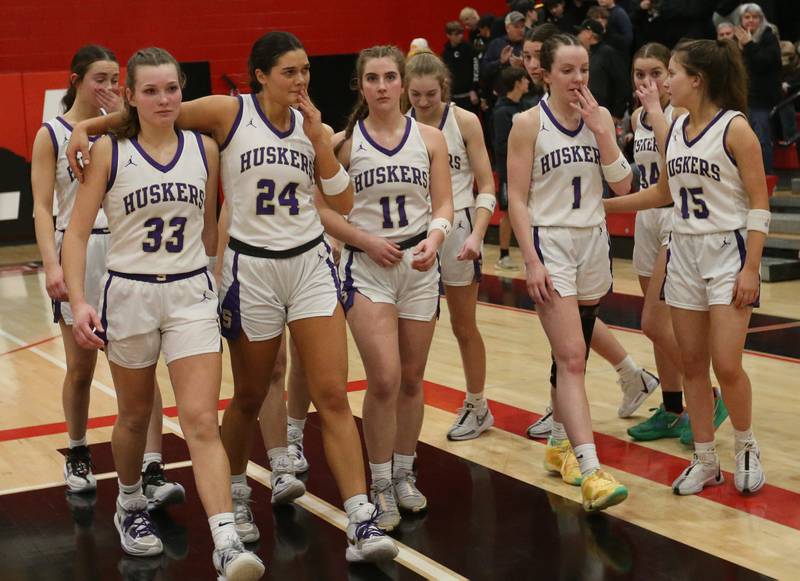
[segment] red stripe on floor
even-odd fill
[[[57,335],[47,338],[25,345],[15,348],[0,354],[0,356],[3,356],[26,350],[37,346],[51,341],[62,336],[60,335]]]

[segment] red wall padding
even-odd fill
[[[25,108],[23,85],[23,76],[18,73],[13,74],[0,74],[0,116],[0,126],[2,130],[0,134],[0,148],[9,149],[18,155],[29,159],[32,142],[28,142],[26,131]],[[43,96],[39,105],[40,117],[42,109]]]

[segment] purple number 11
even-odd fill
[[[390,196],[380,197],[379,203],[381,204],[383,213],[383,228],[387,229],[395,227],[390,214],[391,207],[390,205],[391,201]],[[408,221],[405,209],[405,195],[398,195],[396,199],[399,220],[398,225],[400,227],[404,227],[408,225]]]

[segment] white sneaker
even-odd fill
[[[690,464],[672,484],[674,494],[679,495],[690,495],[700,493],[707,486],[715,486],[724,483],[724,477],[721,472],[718,456],[714,455],[712,462],[703,462],[695,452]]]
[[[370,497],[372,502],[377,508],[376,525],[384,531],[388,532],[393,530],[400,522],[400,514],[398,508],[393,485],[390,480],[382,479],[373,483],[370,488]]]
[[[96,479],[92,472],[92,465],[90,449],[86,446],[79,446],[68,450],[64,467],[64,479],[70,493],[90,493],[96,490],[97,486]]]
[[[142,474],[142,485],[143,491],[148,500],[148,510],[152,510],[172,504],[185,502],[185,490],[183,486],[176,482],[167,481],[164,474],[163,464],[156,462],[150,462]]]
[[[303,442],[303,431],[291,426],[287,427],[288,453],[293,462],[295,474],[309,471],[309,463],[304,455]]]
[[[513,261],[510,255],[501,258],[496,262],[495,267],[502,270],[519,270],[519,266],[515,263]]]
[[[254,521],[254,516],[250,507],[252,488],[244,484],[236,484],[232,486],[232,496],[235,527],[240,539],[242,543],[249,543],[258,541],[260,537],[260,533],[258,528]]]
[[[447,433],[447,439],[454,441],[460,441],[474,439],[493,425],[494,420],[485,398],[482,403],[477,407],[473,404],[465,400],[463,406],[458,410],[456,420]]]
[[[389,538],[378,524],[380,510],[375,506],[368,503],[359,508],[350,518],[346,531],[348,546],[345,559],[349,562],[378,562],[391,560],[398,555],[398,548],[393,539]]]
[[[620,386],[623,392],[623,399],[618,411],[618,417],[623,418],[631,416],[657,388],[660,383],[660,379],[645,369],[640,369],[639,374],[632,380],[626,382],[620,378],[617,382]]]
[[[253,553],[246,550],[238,540],[224,549],[215,549],[212,558],[214,566],[219,576],[217,581],[254,581],[261,578],[265,571],[265,566],[259,557]]]
[[[272,494],[271,503],[275,505],[287,504],[305,494],[306,490],[303,482],[297,479],[294,474],[293,463],[290,457],[287,455],[277,458],[271,465],[272,470],[271,479]]]
[[[763,487],[766,482],[765,476],[760,461],[760,450],[756,442],[752,441],[746,443],[744,448],[736,454],[736,467],[734,477],[734,483],[737,490],[744,494],[754,494]]]
[[[526,433],[528,438],[535,439],[546,439],[551,435],[553,420],[553,412],[552,407],[548,404],[544,415],[542,416],[535,422],[528,427]]]
[[[161,540],[158,536],[154,525],[147,511],[147,500],[142,498],[141,503],[132,503],[128,510],[124,509],[117,499],[114,521],[115,526],[119,534],[121,546],[124,552],[130,555],[140,557],[147,557],[159,555],[163,552],[163,545]]]
[[[398,505],[401,510],[417,513],[427,508],[427,499],[419,490],[416,486],[416,478],[413,472],[405,472],[393,477],[393,485]]]

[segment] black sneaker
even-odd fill
[[[153,510],[171,504],[182,503],[185,499],[185,490],[181,484],[174,482],[166,481],[164,473],[163,464],[156,462],[150,462],[142,474],[142,486],[144,493],[148,500],[148,510]]]
[[[85,493],[94,492],[97,487],[97,483],[92,471],[93,467],[90,450],[87,446],[79,446],[68,450],[64,468],[64,477],[69,493]]]

